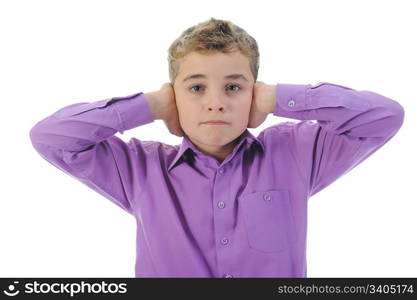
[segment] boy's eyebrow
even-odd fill
[[[226,79],[236,79],[234,80],[241,79],[245,81],[248,81],[244,75],[242,74],[231,74],[224,77]],[[200,78],[206,78],[208,77],[203,74],[193,74],[188,76],[182,81],[184,82],[188,80]]]

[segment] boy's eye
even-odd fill
[[[192,87],[191,88],[192,91],[197,91],[192,89],[194,88],[197,87],[202,87],[200,85],[196,85]]]
[[[202,85],[194,85],[196,86],[192,86],[190,89],[193,91],[197,91],[197,92],[201,90],[202,89],[195,90],[194,88],[198,87],[202,87]],[[237,87],[238,89],[233,90],[236,91],[237,91],[241,89],[240,86],[232,84],[233,85],[228,85],[228,87]]]
[[[234,84],[230,85],[229,84],[229,88],[230,86],[234,87],[233,86],[238,88],[239,91],[240,89],[241,88],[237,85],[232,85]],[[237,90],[236,89],[236,91],[237,91]]]

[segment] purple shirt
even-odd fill
[[[316,85],[276,84],[277,97],[274,115],[302,121],[278,123],[265,129],[256,138],[246,128],[230,155],[222,163],[198,150],[185,135],[181,145],[169,145],[155,141],[143,141],[133,138],[126,142],[114,135],[154,121],[149,105],[142,92],[124,97],[116,97],[94,102],[86,102],[69,105],[38,122],[30,131],[30,138],[35,149],[45,160],[104,196],[134,216],[137,224],[135,277],[306,277],[307,200],[359,164],[391,139],[401,127],[404,119],[404,108],[396,101],[370,91],[360,91],[334,84],[323,82]]]

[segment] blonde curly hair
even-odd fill
[[[197,24],[186,29],[178,38],[173,41],[168,50],[169,79],[173,85],[178,74],[181,59],[189,53],[195,51],[204,54],[209,54],[218,51],[225,53],[230,53],[235,51],[239,51],[249,59],[250,68],[256,82],[259,66],[259,52],[256,40],[244,30],[230,21],[211,18],[208,20]]]

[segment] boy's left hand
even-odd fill
[[[268,85],[261,81],[256,81],[253,87],[253,94],[251,108],[249,116],[248,127],[251,128],[255,128],[261,125],[265,120],[269,114],[274,112],[276,100],[276,91],[275,93],[276,85]]]

